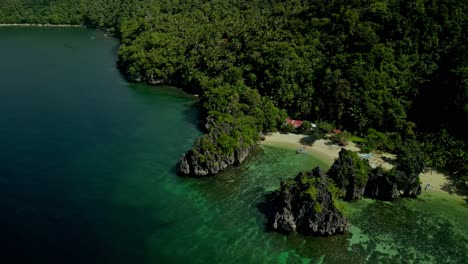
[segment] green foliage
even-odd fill
[[[423,153],[427,154],[424,157],[427,165],[440,170],[440,169],[445,170],[451,175],[455,176],[454,180],[458,180],[463,185],[468,186],[468,154],[466,142],[462,140],[457,139],[449,134],[445,129],[435,134],[428,134],[423,137],[420,143]]]
[[[415,174],[419,175],[424,169],[424,165],[425,155],[420,144],[416,141],[411,140],[406,142],[405,144],[400,147],[399,152],[397,158],[397,169],[403,172],[408,175]]]
[[[251,89],[242,85],[226,85],[207,88],[200,102],[207,113],[206,122],[207,134],[203,136],[195,142],[192,151],[197,153],[196,157],[199,157],[205,161],[214,161],[224,157],[232,155],[236,150],[243,150],[251,148],[254,144],[260,140],[259,131],[272,131],[284,121],[284,114],[272,104],[271,100],[260,96],[257,90]]]
[[[353,136],[352,134],[347,137],[348,140],[357,144],[362,144],[366,143],[366,139],[362,138],[358,136],[354,135]]]
[[[313,128],[313,129],[309,131],[309,132],[305,138],[301,139],[301,144],[307,145],[311,146],[315,141],[321,139],[325,137],[325,135],[321,130],[317,128]]]
[[[335,144],[338,144],[340,146],[346,146],[348,145],[348,141],[347,134],[343,132],[342,133],[338,133],[333,135],[330,137],[330,141]]]
[[[299,174],[301,175],[297,178],[301,184],[302,185],[308,187],[304,189],[303,195],[308,195],[312,200],[316,200],[318,195],[319,190],[317,188],[317,184],[321,183],[320,182],[320,178],[314,177],[310,177],[306,174]]]
[[[391,0],[353,1],[302,2],[290,1],[286,3],[261,0],[247,2],[234,0],[227,1],[91,0],[5,0],[0,3],[0,23],[25,23],[82,24],[95,27],[112,29],[121,34],[122,45],[119,51],[119,66],[132,80],[174,83],[194,93],[202,93],[212,86],[242,84],[271,99],[274,106],[286,109],[291,116],[312,120],[331,120],[351,131],[363,132],[370,128],[385,132],[398,132],[406,137],[414,134],[414,124],[408,118],[411,109],[420,105],[414,103],[423,89],[429,90],[428,81],[440,82],[448,74],[454,82],[446,83],[452,88],[457,102],[443,101],[445,106],[457,113],[457,117],[466,117],[467,91],[466,35],[464,31],[467,26],[467,3],[444,0],[398,1]],[[437,91],[445,91],[445,85],[435,86]]]
[[[318,214],[322,213],[323,209],[323,206],[321,204],[317,203],[315,203],[314,206],[314,211]]]
[[[405,144],[400,147],[397,159],[397,164],[395,172],[395,176],[399,189],[403,191],[405,196],[412,196],[417,195],[416,190],[420,188],[421,181],[418,175],[424,170],[425,164],[425,154],[421,146],[417,141],[413,140],[408,140]]]
[[[370,170],[370,166],[367,160],[359,158],[356,152],[349,151],[351,154],[353,161],[354,165],[355,163],[354,173],[358,188],[359,187],[364,187],[367,182],[368,178],[368,174]]]
[[[335,127],[336,126],[332,123],[324,121],[317,122],[317,127],[322,133],[326,134],[331,132]]]
[[[326,203],[326,196],[329,194],[335,208],[336,207],[340,212],[345,208],[338,202],[341,192],[330,178],[326,178],[322,173],[318,167],[311,172],[306,173],[302,172],[293,179],[290,179],[285,181],[281,181],[280,189],[275,192],[278,193],[298,193],[302,199],[313,204],[313,209],[315,213],[322,213],[324,209],[324,203]]]
[[[138,16],[138,12],[144,3],[136,0],[79,0],[75,1],[67,0],[2,0],[0,3],[0,23],[20,23],[43,24],[63,24],[84,25],[99,28],[104,28],[114,32],[118,30],[123,22]],[[146,6],[155,1],[145,1]]]
[[[371,168],[367,160],[360,159],[356,152],[348,150],[342,149],[340,152],[338,159],[336,159],[334,163],[328,172],[329,177],[333,180],[343,193],[351,187],[351,189],[359,189],[364,188],[366,184],[368,179]],[[349,199],[353,199],[351,193],[347,193],[345,198]]]
[[[380,149],[388,140],[388,139],[385,134],[376,130],[372,128],[367,129],[367,134],[365,138],[366,142],[365,147],[363,150],[365,152],[370,152],[376,149]]]
[[[396,150],[402,143],[401,136],[397,133],[383,133],[376,130],[372,128],[369,128],[366,135],[364,139],[360,144],[361,146],[361,152],[369,153],[375,150],[380,150],[392,153],[396,151]]]
[[[312,124],[310,121],[305,120],[305,122],[304,120],[302,124],[298,129],[299,133],[304,134],[310,134],[313,129]]]
[[[356,152],[348,150],[342,149],[338,158],[327,173],[341,191],[344,198],[350,200],[360,198],[364,191],[368,192],[366,185],[370,184],[370,192],[365,195],[375,196],[374,190],[381,191],[384,199],[390,199],[398,197],[402,192],[404,196],[410,196],[414,197],[420,194],[421,188],[421,182],[419,176],[424,167],[423,158],[418,144],[414,141],[408,141],[401,147],[397,162],[397,166],[389,171],[386,171],[380,167],[372,169],[366,159],[360,159]],[[393,188],[396,188],[394,192]]]
[[[296,131],[294,125],[288,123],[284,123],[286,124],[281,125],[280,130],[281,132],[288,133],[294,133]]]
[[[339,202],[339,197],[341,197],[343,196],[343,192],[336,186],[334,181],[332,179],[328,178],[327,179],[328,183],[327,188],[327,190],[331,193],[332,199],[334,205],[339,211],[344,212],[345,210],[345,209],[342,203]]]

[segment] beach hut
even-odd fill
[[[296,129],[300,127],[302,125],[303,121],[299,120],[292,120],[294,119],[287,118],[286,120],[286,124],[290,124],[294,126],[293,127]]]
[[[334,128],[336,129],[334,129],[331,131],[335,134],[339,134],[343,132],[342,131],[338,129]]]

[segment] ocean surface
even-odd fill
[[[229,169],[214,177],[199,179],[178,177],[175,172],[175,165],[180,155],[191,147],[194,139],[199,135],[196,99],[173,88],[131,84],[125,81],[116,68],[118,41],[101,32],[79,28],[46,28],[0,27],[0,244],[3,259],[13,259],[9,263],[400,263],[468,263],[468,207],[466,202],[447,195],[427,192],[417,199],[405,199],[390,203],[367,200],[343,204],[353,226],[350,233],[331,237],[306,237],[292,234],[288,236],[268,231],[262,210],[266,195],[279,186],[280,179],[294,176],[300,171],[319,166],[326,170],[330,165],[308,155],[296,155],[294,151],[271,146],[263,146],[238,167]]]

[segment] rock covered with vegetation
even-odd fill
[[[424,156],[420,146],[414,141],[407,141],[406,143],[399,147],[399,153],[396,162],[396,167],[389,170],[385,170],[380,167],[374,168],[369,174],[369,178],[365,190],[365,197],[375,198],[383,200],[392,200],[399,197],[415,197],[421,194],[422,189],[419,174],[424,170]]]
[[[395,178],[396,176],[393,169],[391,172],[385,171],[382,167],[378,167],[370,171],[368,181],[365,188],[364,196],[381,200],[392,200],[398,198],[400,194],[397,183]]]
[[[401,197],[415,197],[421,193],[421,187],[419,176],[424,167],[423,156],[417,145],[409,141],[405,145],[401,146],[396,166],[390,170],[386,170],[381,167],[372,169],[366,159],[360,159],[356,152],[344,149],[341,150],[338,157],[327,174],[322,173],[318,167],[309,173],[301,173],[292,180],[282,181],[279,189],[274,192],[271,201],[273,212],[269,214],[271,225],[273,229],[283,232],[295,232],[306,234],[330,235],[346,231],[349,226],[348,221],[339,210],[336,201],[340,197],[346,200],[354,200],[362,198],[363,196],[382,200],[391,200]]]
[[[396,161],[397,165],[395,169],[396,179],[398,187],[401,192],[403,196],[410,197],[415,197],[421,194],[421,182],[419,177],[420,173],[424,170],[425,164],[424,159],[425,155],[421,148],[420,144],[415,141],[408,141],[400,147],[397,159]]]
[[[217,129],[216,132],[212,132],[197,139],[191,150],[183,154],[179,161],[177,166],[179,174],[183,175],[200,176],[204,176],[213,175],[232,165],[237,165],[243,162],[250,152],[256,145],[254,141],[244,141],[245,139],[241,137],[236,139],[239,141],[229,140],[231,139],[224,135],[229,134],[229,131],[219,132],[219,134]],[[255,136],[253,140],[259,140]]]
[[[368,179],[368,175],[371,168],[367,160],[359,158],[356,152],[350,151],[342,148],[338,157],[328,172],[329,177],[334,181],[340,190],[345,200],[353,200],[362,198]]]
[[[216,174],[228,166],[240,164],[257,145],[261,138],[261,132],[275,130],[282,122],[285,118],[285,113],[274,106],[273,102],[269,98],[261,97],[257,90],[250,89],[241,85],[229,87],[214,87],[205,93],[200,102],[207,111],[207,115],[204,127],[208,133],[198,138],[195,142],[191,150],[187,152],[181,157],[177,166],[179,174],[195,176],[204,176]]]
[[[342,233],[348,230],[349,226],[348,220],[343,215],[336,203],[339,191],[318,167],[311,172],[307,173],[301,173],[292,180],[282,181],[280,187],[273,195],[272,203],[274,210],[271,221],[273,229],[286,233],[295,232],[305,234],[328,235],[332,235],[336,233]]]
[[[409,197],[417,197],[421,192],[421,182],[418,175],[423,171],[424,166],[423,155],[417,144],[413,141],[408,141],[405,145],[401,146],[397,160],[397,166],[389,170],[385,170],[380,167],[372,169],[366,159],[360,159],[356,153],[349,150],[341,149],[338,157],[328,172],[328,176],[334,181],[336,185],[341,191],[342,197],[346,200],[354,200],[362,198],[364,196],[384,200],[391,200],[402,196]]]

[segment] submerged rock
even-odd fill
[[[300,173],[294,180],[282,181],[279,189],[273,193],[272,203],[273,211],[271,222],[272,228],[279,231],[288,233],[295,232],[305,234],[328,235],[332,235],[336,233],[342,233],[348,230],[349,226],[348,220],[345,218],[336,205],[337,194],[338,190],[318,167],[309,173]]]

